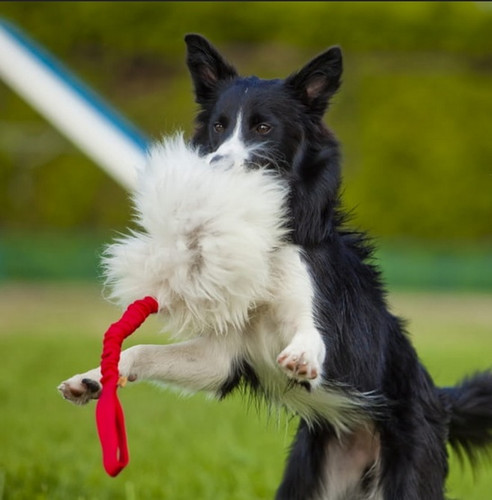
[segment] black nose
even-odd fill
[[[224,159],[224,155],[217,154],[217,155],[212,156],[209,161],[210,162],[208,163],[212,165],[219,162]]]

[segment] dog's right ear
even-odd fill
[[[220,81],[233,79],[238,76],[234,67],[228,63],[210,43],[205,38],[200,35],[194,34],[189,34],[185,36],[185,41],[187,45],[187,64],[193,81],[197,103],[204,104],[214,96],[217,85]]]

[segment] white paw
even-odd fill
[[[80,405],[87,404],[90,400],[99,398],[101,391],[101,385],[98,380],[88,377],[88,373],[83,375],[77,375],[63,382],[58,386],[58,390],[65,399],[75,404]]]
[[[325,346],[318,332],[316,334],[304,335],[296,335],[291,343],[281,352],[277,358],[277,363],[289,377],[300,382],[309,382],[311,386],[316,386],[321,382],[322,368],[326,350]]]

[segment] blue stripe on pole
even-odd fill
[[[112,108],[68,70],[58,61],[40,46],[14,26],[5,20],[0,19],[0,27],[6,31],[20,44],[37,60],[53,73],[59,79],[63,81],[90,106],[122,133],[137,147],[146,153],[150,141],[142,132]]]

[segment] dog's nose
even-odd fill
[[[225,156],[220,154],[216,154],[212,156],[211,157],[209,160],[209,164],[212,165],[216,164],[222,161],[225,157]]]
[[[228,169],[234,167],[235,164],[233,156],[228,154],[222,154],[218,153],[216,154],[212,153],[208,159],[208,163],[212,166]]]

